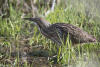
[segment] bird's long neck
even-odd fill
[[[48,28],[51,24],[48,22],[43,22],[44,27]]]
[[[41,33],[43,33],[45,35],[47,34],[43,32],[48,32],[48,28],[51,24],[47,22],[45,23],[44,21],[43,24],[38,25],[38,27]]]
[[[44,30],[48,28],[51,24],[47,21],[46,20],[42,20],[39,22],[38,23],[39,28]]]

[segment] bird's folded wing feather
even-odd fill
[[[90,35],[86,32],[79,28],[70,24],[61,23],[58,23],[54,24],[50,27],[53,27],[50,29],[55,29],[55,33],[57,29],[58,32],[58,28],[62,33],[67,33],[68,34],[69,33],[70,38],[72,41],[76,41],[76,42],[80,41],[80,43],[91,42],[92,42],[96,41],[96,37],[95,39],[92,35]],[[56,36],[58,34],[56,34],[53,32]]]

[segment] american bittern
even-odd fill
[[[69,34],[69,40],[71,40],[72,44],[85,43],[96,42],[96,38],[86,32],[81,29],[77,27],[72,25],[72,24],[63,23],[59,23],[51,24],[42,18],[38,17],[39,18],[24,18],[25,20],[29,20],[34,22],[35,23],[36,23],[40,30],[42,34],[46,37],[50,39],[56,43],[60,45],[63,43],[65,44],[66,42],[66,40]]]

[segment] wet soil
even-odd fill
[[[3,67],[7,67],[3,65],[11,65],[12,67],[17,66],[21,67],[25,67],[26,64],[28,67],[62,67],[62,65],[54,62],[56,60],[51,60],[54,58],[52,58],[55,54],[56,53],[52,53],[51,55],[50,50],[47,49],[47,48],[42,45],[34,44],[30,45],[29,42],[30,39],[26,39],[28,38],[24,39],[16,40],[12,39],[10,40],[2,39],[1,37],[0,42],[0,67],[1,67],[2,64]],[[99,50],[94,54],[93,55],[97,54],[95,55],[99,56],[98,60],[100,60],[100,50]],[[73,65],[69,67],[74,67]],[[77,65],[79,65],[78,63]]]
[[[50,56],[50,51],[42,46],[43,45],[29,45],[28,42],[30,40],[19,40],[21,41],[17,41],[13,42],[15,41],[11,42],[13,41],[9,42],[12,44],[8,44],[8,43],[6,40],[4,44],[3,40],[0,44],[0,66],[2,64],[7,65],[11,64],[9,65],[14,66],[18,65],[22,67],[24,67],[25,64],[29,65],[27,66],[40,67],[61,67],[61,65],[52,63],[53,62],[49,59],[55,54],[51,54]]]

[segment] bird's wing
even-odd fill
[[[69,34],[70,39],[74,42],[72,43],[79,43],[77,42],[84,43],[91,42],[95,42],[96,40],[93,36],[88,34],[88,33],[77,27],[70,24],[61,23],[58,23],[54,24],[50,27],[55,27],[56,29],[60,29],[61,32],[67,34]]]
[[[56,43],[60,45],[64,42],[62,40],[63,36],[61,35],[63,35],[62,31],[59,27],[58,29],[57,26],[53,24],[54,25],[49,26],[48,29],[47,34],[49,35],[48,38],[49,38],[55,42]]]

